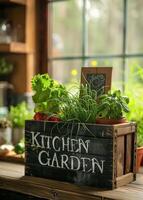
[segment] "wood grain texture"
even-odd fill
[[[127,174],[119,177],[118,176],[116,180],[117,182],[117,187],[121,187],[120,186],[128,184],[128,183],[133,181],[133,173],[129,173]]]
[[[0,199],[9,200],[9,199],[12,200],[45,200],[45,198],[34,197],[29,195],[24,194],[16,192],[8,191],[10,190],[0,189]]]
[[[24,43],[13,42],[9,44],[0,44],[0,52],[13,53],[27,53],[27,51],[26,44]]]
[[[24,165],[9,163],[4,162],[0,162],[0,189],[6,189],[9,191],[17,192],[35,197],[49,199],[54,199],[56,195],[56,198],[62,200],[73,200],[71,199],[78,200],[110,200],[108,199],[117,200],[139,200],[143,199],[143,176],[142,174],[138,174],[137,179],[137,181],[127,185],[114,190],[100,190],[96,188],[90,187],[80,186],[80,187],[76,185],[68,183],[62,183],[58,181],[51,180],[33,177],[22,176],[24,175]]]
[[[117,177],[122,176],[124,173],[124,169],[125,155],[125,150],[124,143],[125,139],[124,136],[121,136],[117,138]]]
[[[132,123],[129,125],[128,122],[125,126],[125,127],[119,127],[117,133],[118,136],[124,135],[135,132],[136,128]],[[128,126],[126,126],[126,125],[127,125]]]
[[[127,136],[126,134],[125,141],[125,167],[124,171],[125,169],[125,174],[131,172],[132,168],[133,154],[131,153],[133,148],[132,142],[133,140],[132,134],[128,134]]]

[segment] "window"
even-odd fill
[[[48,69],[53,78],[65,84],[69,84],[80,79],[80,71],[82,66],[113,66],[113,86],[124,89],[125,83],[128,80],[132,78],[129,72],[141,68],[143,64],[143,45],[142,40],[143,24],[142,20],[143,14],[142,0],[136,1],[132,0],[63,0],[47,0],[48,20],[48,57]],[[136,82],[140,78],[135,78]],[[138,72],[136,76],[139,76]]]

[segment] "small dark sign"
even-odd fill
[[[111,88],[111,79],[112,71],[112,67],[94,67],[96,68],[90,67],[84,67],[82,68],[81,77],[81,83],[86,84],[90,84],[88,85],[92,88],[90,89],[96,90],[98,96],[99,95],[100,95],[108,92]]]

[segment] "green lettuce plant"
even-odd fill
[[[67,91],[65,87],[52,79],[53,78],[50,78],[48,74],[41,74],[43,75],[37,74],[39,75],[35,75],[32,80],[32,88],[34,92],[33,98],[34,104],[35,102],[35,107],[34,111],[44,113],[50,115],[59,113],[61,98],[63,98],[67,96]]]

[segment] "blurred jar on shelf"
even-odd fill
[[[11,20],[1,19],[0,20],[0,43],[10,43],[12,40],[12,34],[13,30],[12,21]]]

